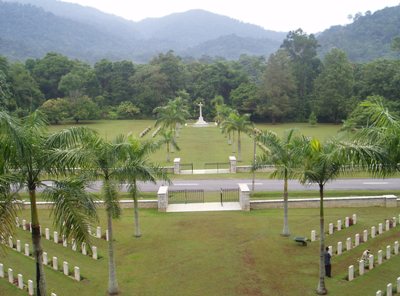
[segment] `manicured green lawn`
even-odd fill
[[[160,296],[179,295],[216,295],[314,295],[318,280],[319,242],[310,243],[307,247],[300,246],[291,239],[279,236],[282,226],[282,209],[259,210],[248,212],[168,213],[159,213],[154,210],[140,210],[143,236],[140,240],[133,237],[133,209],[125,209],[121,219],[114,222],[117,272],[122,295]],[[338,257],[333,256],[332,265],[333,278],[325,280],[330,295],[374,295],[378,289],[384,289],[389,281],[395,284],[395,280],[399,275],[400,255],[395,257],[351,282],[345,280],[348,266],[356,263],[364,250],[370,248],[373,254],[399,239],[399,226]],[[84,280],[78,283],[49,268],[45,269],[49,291],[55,292],[58,296],[71,295],[104,295],[107,287],[107,250],[105,240],[92,239],[102,258],[96,261],[54,243],[43,240],[44,249],[50,256],[58,256],[60,264],[65,260],[70,263],[71,268],[76,265],[80,267]],[[336,245],[338,241],[342,241],[375,225],[392,216],[398,217],[399,212],[397,208],[372,208],[326,209],[326,223],[334,222],[354,213],[358,214],[358,224],[327,237],[327,245]],[[318,229],[319,217],[319,209],[289,209],[290,229],[293,235],[309,237],[311,229]],[[0,258],[0,262],[7,268],[14,267],[14,274],[23,273],[25,280],[34,278],[34,261],[14,251],[7,251],[6,256]],[[5,279],[0,279],[0,296],[27,295],[10,286]],[[42,227],[52,226],[47,216],[50,211],[40,210]],[[18,229],[17,236],[23,243],[30,242],[30,233]],[[104,211],[100,211],[101,225],[105,229]],[[29,211],[24,211],[19,217],[29,218]]]
[[[180,157],[182,163],[193,163],[195,169],[205,169],[204,164],[218,162],[227,163],[230,155],[237,156],[237,144],[228,145],[227,139],[220,131],[219,127],[196,128],[188,126],[182,128],[178,140],[178,144],[182,150],[171,153],[171,163],[166,163],[166,150],[164,147],[154,154],[152,158],[155,161],[163,165],[173,165],[172,158]],[[151,135],[154,130],[154,126],[155,121],[147,120],[101,120],[99,121],[82,123],[81,125],[87,126],[96,130],[104,137],[111,140],[118,134],[125,134],[131,133],[138,136],[146,127],[152,126],[153,128],[143,139],[152,139]],[[304,135],[315,137],[322,139],[335,135],[340,128],[340,125],[330,125],[320,124],[315,127],[312,127],[304,123],[292,123],[290,124],[271,125],[265,124],[255,124],[260,129],[269,129],[281,134],[287,129],[295,127],[299,129]],[[246,135],[242,135],[242,157],[243,161],[238,165],[245,164],[247,165],[252,163],[253,145],[251,138]],[[51,126],[49,130],[54,131],[71,125],[61,125]]]

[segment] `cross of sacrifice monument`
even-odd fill
[[[199,117],[197,121],[193,126],[198,127],[203,127],[208,126],[208,123],[204,121],[202,114],[202,108],[203,104],[201,102],[198,104],[199,108]]]

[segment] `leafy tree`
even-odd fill
[[[157,114],[157,120],[155,126],[161,125],[164,129],[169,129],[173,131],[175,136],[176,136],[178,125],[185,124],[186,120],[190,115],[185,106],[182,97],[178,97],[173,100],[169,101],[165,106],[155,108],[153,112]]]
[[[70,116],[74,119],[76,123],[79,123],[79,121],[84,120],[96,119],[97,118],[99,113],[99,109],[97,105],[92,100],[92,99],[86,96],[83,96],[78,98],[69,101],[70,107]]]
[[[308,121],[311,126],[315,126],[317,124],[318,120],[316,115],[313,110],[310,114],[309,119]]]
[[[240,112],[255,112],[257,103],[255,103],[258,98],[258,86],[253,83],[241,83],[238,87],[232,90],[230,94],[230,100],[233,108],[234,108]]]
[[[6,149],[6,153],[2,154],[0,163],[9,170],[2,170],[0,180],[10,180],[9,184],[20,184],[27,188],[31,206],[31,217],[33,254],[35,261],[37,295],[46,295],[46,283],[43,264],[39,216],[36,193],[37,187],[42,185],[43,176],[54,173],[59,175],[67,172],[66,168],[75,168],[70,164],[76,159],[73,153],[69,159],[57,158],[57,154],[62,151],[67,151],[80,144],[88,132],[84,129],[71,128],[48,136],[46,130],[47,124],[41,112],[35,112],[23,120],[19,120],[0,110],[0,140],[2,149]],[[57,195],[49,194],[48,198],[54,202],[54,222],[60,233],[68,238],[74,237],[77,243],[85,242],[90,243],[90,239],[87,228],[95,216],[95,210],[92,197],[84,191],[85,184],[83,180],[67,178],[61,181],[56,181],[54,190],[60,190]],[[9,200],[6,199],[5,207]],[[6,212],[12,215],[12,211]]]
[[[68,118],[70,105],[68,101],[65,99],[60,98],[56,99],[51,99],[44,102],[40,109],[47,117],[50,123],[55,124],[57,124]]]
[[[124,101],[119,104],[116,111],[119,119],[133,119],[139,112],[140,114],[140,109],[133,105],[133,103],[129,101]]]
[[[352,107],[353,103],[351,99],[353,94],[354,81],[353,70],[352,66],[347,59],[346,54],[342,51],[338,49],[333,49],[324,57],[324,67],[321,73],[316,79],[314,83],[314,93],[319,117],[329,122],[333,122],[337,124],[347,117]]]
[[[284,183],[283,193],[284,205],[284,224],[282,232],[283,236],[290,236],[288,217],[288,180],[299,176],[299,172],[298,168],[302,160],[301,154],[299,152],[304,144],[304,138],[300,136],[295,129],[286,130],[282,138],[278,138],[277,134],[271,131],[264,131],[256,137],[256,141],[262,144],[262,146],[267,148],[262,156],[258,158],[256,167],[265,164],[273,164],[275,168],[274,172],[272,173],[272,177],[283,179]]]

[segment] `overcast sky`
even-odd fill
[[[64,0],[62,1],[77,3],[82,5],[94,7],[105,12],[111,13],[131,20],[138,21],[150,17],[161,17],[176,12],[181,12],[193,9],[202,9],[234,18],[249,23],[255,24],[274,31],[288,31],[301,28],[308,33],[316,33],[328,28],[333,25],[345,24],[349,23],[348,15],[354,15],[358,12],[364,13],[368,10],[372,12],[387,7],[399,5],[400,0],[296,0],[277,0],[273,1],[263,0],[147,0],[137,1],[133,0]]]

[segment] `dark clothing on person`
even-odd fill
[[[329,252],[327,251],[325,251],[324,256],[325,270],[325,274],[327,277],[331,277],[331,256]]]

